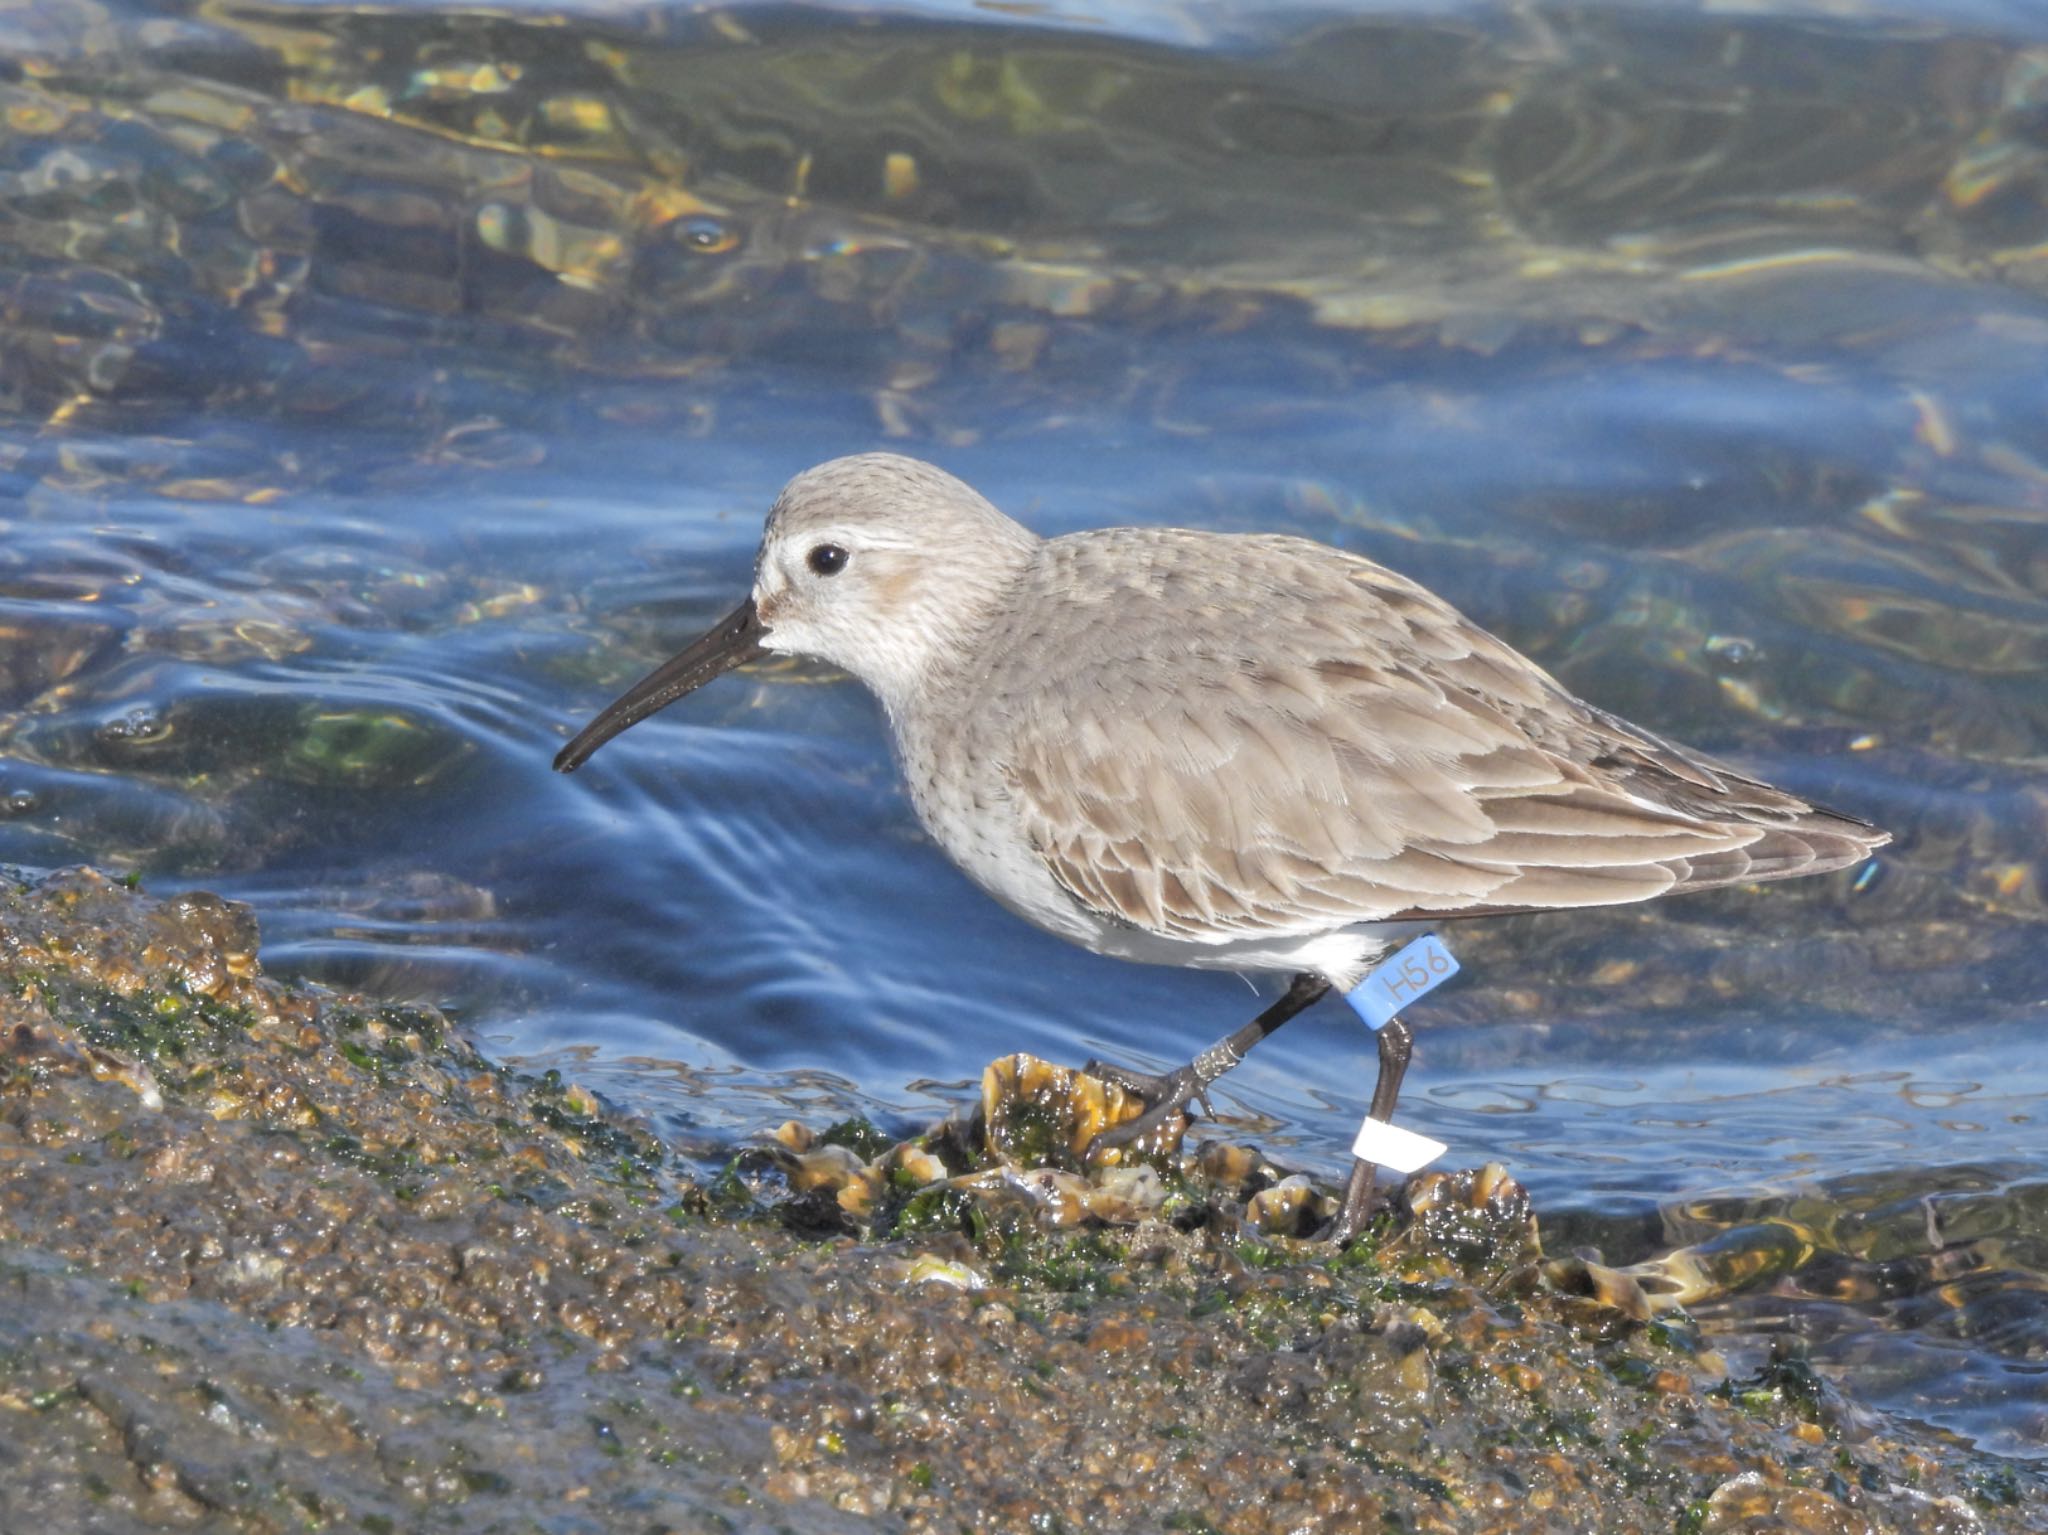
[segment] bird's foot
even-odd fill
[[[1082,1069],[1084,1073],[1115,1085],[1147,1104],[1144,1112],[1135,1118],[1121,1122],[1098,1133],[1084,1152],[1084,1162],[1104,1151],[1131,1144],[1146,1137],[1192,1103],[1199,1103],[1205,1114],[1213,1114],[1207,1096],[1206,1085],[1192,1063],[1161,1075],[1143,1073],[1098,1060],[1090,1060]]]
[[[1355,1159],[1346,1187],[1339,1212],[1317,1235],[1317,1240],[1328,1243],[1334,1247],[1342,1247],[1364,1235],[1371,1226],[1379,1204],[1376,1188],[1376,1165]]]
[[[1378,1210],[1378,1203],[1372,1203],[1355,1215],[1349,1209],[1342,1210],[1325,1226],[1314,1234],[1315,1241],[1328,1244],[1334,1248],[1342,1248],[1364,1235],[1370,1230]]]

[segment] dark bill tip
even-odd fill
[[[721,674],[765,654],[761,639],[767,632],[750,597],[711,630],[635,684],[595,716],[556,756],[552,765],[558,772],[573,772],[610,739]]]

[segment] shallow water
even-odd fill
[[[1601,704],[1888,826],[1899,840],[1865,871],[1607,913],[1516,919],[1454,933],[1466,976],[1424,1004],[1402,1120],[1528,1182],[1555,1247],[1595,1243],[1612,1260],[1829,1213],[1820,1269],[1752,1289],[1713,1318],[1749,1342],[1790,1332],[1870,1399],[2006,1453],[2036,1453],[2048,1412],[2044,870],[2048,712],[2048,27],[2032,7],[1364,7],[1251,23],[1201,8],[831,11],[358,12],[307,4],[135,9],[43,3],[0,19],[0,860],[140,869],[155,890],[202,884],[257,906],[271,969],[448,1007],[505,1054],[562,1065],[706,1150],[794,1114],[918,1124],[967,1097],[986,1059],[1013,1050],[1172,1065],[1257,1005],[1241,981],[1098,960],[1024,927],[973,891],[915,827],[870,700],[818,668],[757,666],[624,737],[572,779],[547,764],[580,720],[742,594],[761,513],[788,474],[828,455],[885,445],[937,459],[1045,533],[1123,521],[1298,532],[1371,554],[1427,582]],[[1333,1172],[1369,1087],[1369,1046],[1333,1005],[1264,1046],[1217,1096],[1231,1131]]]

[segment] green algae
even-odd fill
[[[894,1144],[894,1140],[865,1119],[853,1118],[834,1123],[818,1133],[816,1139],[818,1144],[845,1147],[863,1160],[872,1160],[879,1157]]]
[[[110,987],[81,983],[67,976],[29,973],[21,978],[49,1013],[74,1021],[83,1037],[98,1046],[124,1052],[163,1068],[187,1064],[202,1074],[206,1068],[198,1058],[210,1051],[220,1050],[249,1031],[252,1021],[246,1010],[191,994],[175,979],[165,990],[125,993]]]
[[[279,770],[290,777],[315,786],[367,789],[425,785],[448,771],[469,752],[466,743],[409,715],[366,708],[342,711],[323,709],[305,711],[278,759]]]
[[[965,1232],[978,1243],[987,1232],[987,1223],[982,1204],[971,1191],[944,1184],[917,1190],[877,1221],[878,1234],[905,1238],[953,1232]]]

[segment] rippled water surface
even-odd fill
[[[257,906],[273,970],[442,1004],[508,1055],[563,1065],[705,1149],[797,1113],[918,1124],[961,1100],[995,1054],[1176,1063],[1258,1005],[1242,981],[1099,960],[1025,927],[972,890],[916,827],[867,696],[823,670],[768,663],[727,679],[560,778],[548,758],[588,713],[742,595],[762,512],[789,473],[830,455],[885,445],[938,460],[1042,532],[1128,522],[1299,532],[1377,557],[1430,584],[1599,703],[1891,827],[1898,841],[1863,871],[1618,911],[1507,920],[1454,934],[1467,976],[1423,1006],[1403,1120],[1530,1183],[1555,1248],[1589,1242],[1622,1262],[1683,1243],[1803,1252],[1718,1312],[1739,1339],[1795,1334],[1869,1399],[2015,1455],[2048,1440],[2048,962],[2042,950],[2048,774],[2048,21],[2036,6],[1375,6],[1254,21],[1222,8],[463,11],[241,2],[129,9],[44,0],[0,17],[0,862],[139,869],[154,889],[204,884]],[[1369,1045],[1326,1005],[1263,1048],[1217,1096],[1231,1131],[1333,1172],[1369,1087]]]

